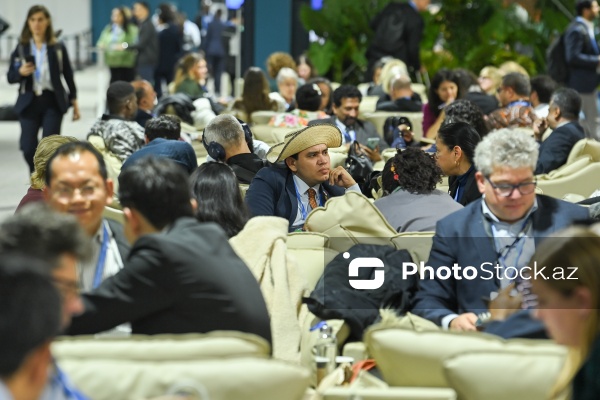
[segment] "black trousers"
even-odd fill
[[[40,96],[36,96],[32,102],[19,116],[19,120],[21,127],[20,148],[31,172],[34,170],[33,158],[38,144],[38,133],[40,128],[42,128],[42,137],[45,137],[56,134],[60,134],[63,115],[57,103],[54,92],[44,90]]]

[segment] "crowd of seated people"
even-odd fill
[[[76,230],[88,250],[64,249],[70,256],[69,282],[83,289],[81,296],[71,293],[71,311],[63,311],[63,331],[70,335],[96,334],[129,322],[132,334],[198,333],[216,330],[233,330],[253,333],[271,342],[270,316],[257,279],[227,241],[238,234],[254,216],[273,216],[285,219],[289,232],[303,232],[310,212],[325,205],[329,199],[361,191],[356,179],[343,166],[331,166],[330,148],[343,152],[356,142],[372,164],[381,160],[383,196],[373,203],[397,232],[434,232],[431,252],[424,262],[432,271],[430,279],[421,279],[408,309],[444,329],[458,331],[482,330],[505,337],[537,337],[541,325],[532,312],[518,312],[492,323],[485,318],[489,299],[504,290],[531,291],[540,299],[537,316],[548,328],[549,337],[570,347],[571,362],[556,385],[561,390],[573,380],[581,386],[579,395],[597,390],[598,346],[598,272],[582,260],[580,281],[570,285],[554,280],[533,282],[532,287],[510,278],[462,280],[455,277],[440,279],[436,272],[448,265],[474,266],[480,274],[488,261],[504,272],[510,267],[523,268],[531,259],[558,265],[586,253],[595,257],[598,238],[591,230],[569,230],[556,242],[546,238],[590,216],[586,208],[536,193],[536,176],[564,166],[575,143],[586,137],[579,121],[582,97],[573,89],[558,88],[548,76],[529,77],[510,64],[499,69],[488,65],[476,76],[469,71],[441,69],[434,74],[426,99],[417,94],[401,60],[381,60],[381,77],[375,76],[367,94],[379,97],[373,112],[422,113],[423,136],[436,142],[429,151],[418,143],[389,153],[381,131],[359,109],[365,95],[354,85],[341,83],[335,90],[304,54],[297,62],[284,52],[271,55],[267,70],[277,88],[271,88],[264,72],[256,66],[245,71],[242,96],[218,107],[208,92],[206,63],[200,52],[184,54],[171,77],[171,92],[208,101],[212,114],[202,125],[200,155],[182,136],[182,123],[177,116],[155,114],[153,108],[158,97],[150,82],[114,80],[107,90],[107,112],[89,128],[88,138],[100,137],[107,152],[69,137],[53,136],[42,139],[33,158],[35,167],[27,193],[9,224],[0,226],[0,254],[26,238],[16,234],[13,242],[3,236],[15,229],[11,224],[36,224],[25,216],[36,216],[38,222],[52,227],[52,218],[62,218]],[[252,137],[252,115],[261,110],[275,113],[267,126],[291,129],[278,144],[262,146]],[[105,207],[120,208],[124,224],[104,216]],[[110,153],[118,159],[120,175],[112,177],[107,171]],[[0,387],[12,384],[13,369],[0,376]],[[61,266],[47,266],[42,278],[54,275]],[[448,177],[448,190],[439,190],[442,175]],[[0,276],[11,262],[0,261]],[[47,203],[31,209],[30,202]],[[523,300],[523,309],[536,307]],[[546,240],[561,246],[545,247]],[[561,304],[573,309],[556,311]],[[57,332],[52,332],[42,339],[51,339]],[[119,182],[116,194],[113,178]]]

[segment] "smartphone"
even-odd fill
[[[29,63],[29,62],[34,64],[35,66],[35,57],[32,55],[27,55],[24,57],[25,63]]]
[[[375,150],[379,144],[380,139],[378,138],[368,138],[367,141],[367,147],[372,150]]]

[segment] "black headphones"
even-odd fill
[[[219,143],[212,141],[208,143],[205,138],[205,130],[204,128],[202,138],[202,142],[209,156],[215,160],[223,162],[225,161],[226,153],[224,147]],[[253,135],[251,130],[247,123],[241,120],[236,118],[243,128],[245,140],[251,152],[253,152]]]

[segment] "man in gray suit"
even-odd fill
[[[333,92],[333,111],[335,115],[330,118],[310,121],[309,126],[326,123],[336,125],[342,133],[344,145],[349,145],[357,140],[366,155],[374,162],[382,160],[380,150],[387,148],[387,144],[378,133],[375,126],[370,122],[358,119],[359,106],[362,99],[362,95],[358,89],[352,85],[342,85]],[[375,146],[368,147],[369,138],[379,138],[379,143]]]

